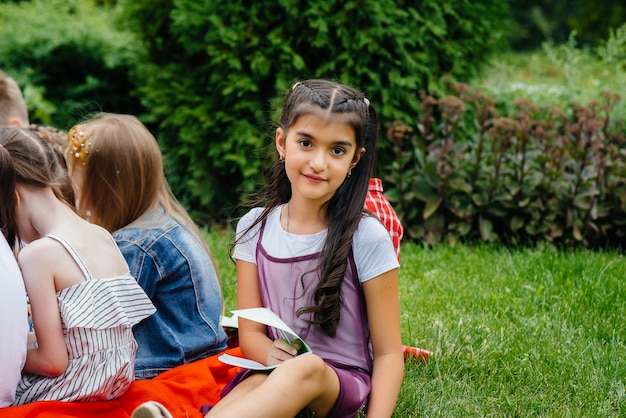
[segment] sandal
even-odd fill
[[[139,405],[132,413],[131,418],[173,418],[169,411],[161,404],[155,401],[149,401]]]

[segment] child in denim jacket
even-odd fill
[[[227,336],[220,324],[223,303],[220,284],[208,248],[195,224],[173,195],[164,176],[162,156],[155,138],[135,116],[104,113],[71,128],[68,135],[67,162],[77,198],[76,205],[79,215],[111,231],[129,265],[131,272],[156,306],[157,312],[133,329],[139,346],[135,366],[136,379],[151,378],[171,368],[222,352],[226,348]]]

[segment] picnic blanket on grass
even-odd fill
[[[97,402],[79,402],[39,401],[24,405],[4,408],[0,408],[0,418],[70,417],[81,418],[101,417],[120,418],[129,418],[136,407],[142,403],[152,399],[163,404],[175,418],[202,418],[200,409],[203,404],[215,404],[219,399],[221,390],[240,369],[223,363],[218,360],[218,355],[207,358],[173,368],[150,380],[138,380],[133,382],[129,390],[123,396],[116,400]],[[236,356],[242,356],[239,347],[226,350],[226,353]]]

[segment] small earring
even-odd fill
[[[284,157],[281,155],[279,155],[279,163],[284,163],[285,161]]]
[[[351,176],[351,168],[350,168],[347,174],[347,178],[350,178]]]

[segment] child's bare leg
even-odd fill
[[[206,414],[206,418],[255,416],[261,418],[293,417],[307,406],[320,418],[326,417],[339,395],[339,380],[334,370],[315,354],[309,354],[289,360],[276,369],[259,384],[255,387],[258,380],[236,392],[238,386]]]
[[[270,374],[268,373],[256,373],[251,375],[234,387],[225,397],[221,399],[217,405],[213,407],[205,417],[210,417],[212,412],[217,408],[220,410],[229,410],[231,404],[239,401],[239,398],[244,397],[264,382]]]

